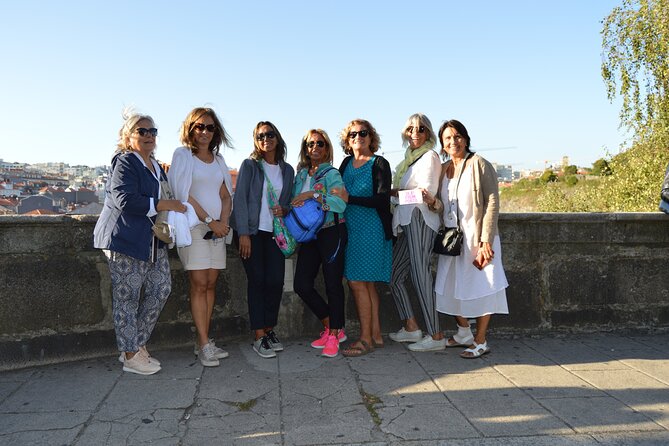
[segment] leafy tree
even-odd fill
[[[573,165],[568,165],[563,167],[563,172],[565,176],[574,175],[576,174],[578,169],[577,166]]]
[[[565,183],[570,186],[573,186],[577,184],[578,182],[578,180],[575,175],[571,174],[573,175],[566,175],[565,178]]]
[[[551,182],[556,182],[558,178],[556,174],[551,170],[550,169],[546,169],[543,173],[540,178],[540,181],[545,184]]]
[[[594,162],[591,171],[591,175],[602,176],[611,175],[611,170],[608,163],[605,159],[601,158]]]
[[[622,99],[621,124],[633,130],[637,136],[642,136],[658,127],[666,128],[669,121],[669,104],[667,96],[669,92],[669,0],[623,0],[622,6],[614,8],[603,22],[602,36],[603,48],[602,75],[606,85],[609,99],[613,100],[618,94]]]

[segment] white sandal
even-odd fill
[[[466,347],[472,345],[474,342],[474,337],[470,327],[460,327],[458,324],[458,331],[453,335],[447,339],[446,344],[446,348],[457,347]]]
[[[482,344],[477,344],[474,342],[472,347],[466,349],[459,355],[465,359],[471,359],[478,358],[490,352],[490,348],[487,345],[487,341]]]

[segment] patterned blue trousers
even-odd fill
[[[146,345],[166,301],[171,291],[171,276],[167,253],[167,249],[159,249],[156,262],[144,261],[115,252],[109,252],[108,259],[112,285],[112,307],[118,350],[126,352],[137,352],[140,347]],[[142,297],[142,287],[144,292]]]

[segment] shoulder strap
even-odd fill
[[[330,167],[325,168],[314,177],[314,181],[317,182],[321,180],[328,172],[336,169],[332,166],[328,166]]]
[[[461,169],[459,173],[458,178],[456,185],[455,194],[456,200],[457,198],[457,192],[461,178],[466,166],[466,164],[468,160],[473,154],[471,151],[467,156],[464,161]],[[457,224],[459,228],[460,219],[459,218],[459,214],[456,209],[456,214]]]
[[[420,160],[424,156],[430,151],[432,150],[430,149],[424,153],[407,166],[407,169],[412,166]]]
[[[268,200],[270,207],[274,207],[278,201],[276,193],[266,172],[262,165],[262,160],[258,160],[257,163],[260,169],[263,173],[265,180],[267,184],[267,190]]]

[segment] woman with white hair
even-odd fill
[[[445,349],[446,342],[439,326],[438,314],[435,307],[435,298],[431,265],[431,255],[433,243],[440,226],[439,216],[430,210],[422,200],[418,203],[412,202],[398,204],[394,211],[392,227],[397,239],[393,252],[391,290],[400,317],[404,322],[403,326],[398,332],[388,335],[395,342],[411,342],[409,349],[413,351],[433,351]],[[403,145],[407,147],[403,161],[397,166],[391,195],[397,197],[399,191],[410,190],[428,191],[433,195],[437,193],[441,169],[441,163],[437,152],[433,149],[437,140],[430,121],[423,113],[416,113],[408,118],[402,132]],[[414,316],[405,281],[410,274],[423,314],[428,335],[423,336]]]
[[[161,311],[171,291],[171,278],[166,245],[154,236],[152,229],[157,213],[164,210],[186,212],[186,206],[178,200],[160,200],[160,181],[167,181],[165,173],[154,157],[158,131],[151,116],[131,113],[125,116],[116,152],[112,162],[112,171],[106,186],[106,195],[103,210],[94,229],[94,246],[104,250],[108,260],[112,285],[112,310],[118,348],[124,371],[145,375],[154,374],[161,369],[160,362],[148,354],[146,346]]]

